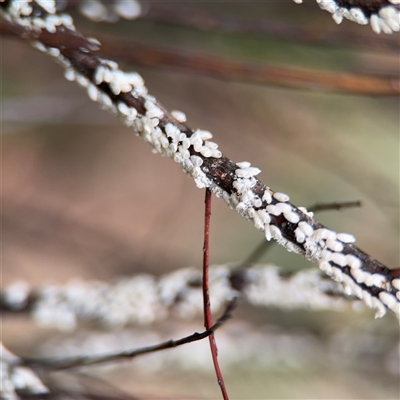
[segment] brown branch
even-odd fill
[[[119,69],[114,62],[100,59],[93,51],[96,45],[71,28],[51,25],[48,30],[27,29],[26,39],[36,39],[36,47],[54,57],[66,67],[67,76],[86,88],[90,97],[98,102],[105,108],[120,116],[133,130],[152,146],[154,151],[174,159],[188,175],[192,176],[199,188],[209,187],[218,197],[223,198],[228,205],[240,214],[253,222],[257,229],[264,231],[267,239],[273,238],[290,251],[302,253],[311,261],[319,263],[320,268],[334,279],[342,283],[348,292],[355,294],[370,306],[378,309],[377,316],[382,316],[388,308],[400,317],[400,280],[392,276],[390,269],[354,245],[355,238],[347,234],[339,234],[326,228],[314,219],[303,209],[298,208],[290,202],[287,195],[275,192],[255,178],[261,170],[251,167],[249,163],[236,164],[219,151],[216,144],[207,142],[212,136],[209,132],[191,129],[182,118],[173,116],[152,96],[148,95],[143,83],[136,75],[128,75]],[[4,3],[0,3],[8,18],[16,24],[34,23],[39,17],[31,21],[28,16],[22,16],[16,11],[9,11]],[[42,13],[41,17],[46,26],[54,21]]]
[[[213,55],[208,55],[187,51],[185,52],[125,41],[118,38],[101,35],[97,35],[102,45],[101,52],[108,57],[123,60],[130,63],[153,67],[163,67],[176,68],[183,71],[194,72],[217,78],[263,84],[267,84],[300,89],[313,90],[325,90],[344,93],[379,96],[400,95],[400,80],[398,76],[391,76],[374,74],[328,71],[309,69],[304,69],[264,63],[258,64],[226,59]]]
[[[211,207],[211,196],[212,194],[210,189],[206,187],[205,194],[205,212],[204,235],[203,258],[203,286],[202,284],[203,300],[204,324],[206,329],[210,329],[213,323],[212,320],[211,307],[209,289],[209,235],[210,229]],[[210,348],[214,367],[216,373],[217,381],[220,387],[222,395],[224,400],[229,400],[229,398],[218,360],[218,351],[215,336],[216,335],[212,334],[209,337]]]
[[[101,43],[101,54],[109,58],[115,59],[134,64],[152,67],[163,67],[176,69],[193,73],[199,73],[216,78],[260,84],[274,85],[284,87],[308,90],[323,90],[341,93],[377,96],[396,96],[400,94],[400,77],[386,74],[375,74],[329,71],[288,67],[278,64],[274,65],[265,63],[259,64],[234,60],[188,51],[183,52],[178,50],[158,47],[136,42],[128,41],[120,38],[102,34],[96,34]],[[18,29],[14,32],[13,26],[5,22],[1,30],[2,33],[14,33],[21,36],[26,35],[33,39],[32,34],[25,30]],[[43,33],[38,39],[50,46],[58,46],[51,38],[43,39]],[[92,48],[94,44],[89,44]]]

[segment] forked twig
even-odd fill
[[[205,196],[205,213],[204,236],[203,259],[203,300],[204,320],[205,328],[208,329],[212,326],[212,321],[211,306],[209,292],[209,278],[208,274],[209,268],[209,234],[210,228],[211,206],[211,196],[212,194],[210,189],[206,187]],[[218,383],[221,389],[222,395],[224,400],[229,400],[229,398],[219,364],[218,359],[218,351],[214,334],[212,333],[209,337],[210,347],[214,366]]]

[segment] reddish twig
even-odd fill
[[[211,211],[211,190],[206,187],[205,198],[205,213],[204,236],[203,259],[203,291],[204,313],[204,323],[207,330],[213,325],[210,304],[208,271],[209,267],[209,235]],[[218,382],[220,386],[222,394],[224,400],[229,400],[229,398],[218,362],[218,351],[215,339],[214,332],[209,337],[210,347],[214,366]]]

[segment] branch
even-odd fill
[[[39,289],[30,287],[27,283],[17,282],[4,288],[0,298],[0,305],[3,313],[30,313],[38,325],[68,331],[75,329],[78,322],[90,321],[109,328],[118,328],[131,324],[148,324],[158,322],[177,315],[180,319],[191,319],[203,312],[203,304],[199,301],[202,290],[201,283],[202,275],[201,270],[191,267],[176,270],[162,276],[156,277],[146,274],[123,278],[111,284],[106,282],[72,280],[64,284],[54,284],[42,285]],[[243,300],[253,305],[286,310],[300,309],[313,310],[343,310],[352,298],[346,297],[341,286],[337,283],[327,278],[318,269],[308,269],[293,273],[273,265],[256,265],[240,270],[236,266],[220,265],[209,268],[209,293],[213,300],[212,311],[218,311],[233,298],[241,295]],[[146,296],[142,288],[146,288]]]
[[[400,81],[398,77],[390,74],[376,74],[328,71],[318,69],[289,67],[277,64],[244,62],[191,51],[182,51],[137,43],[108,35],[100,34],[98,38],[102,44],[101,51],[105,56],[127,62],[146,66],[157,67],[162,66],[190,72],[199,73],[216,78],[254,83],[275,85],[285,87],[309,90],[328,90],[334,92],[378,96],[391,96],[400,94]]]
[[[205,212],[204,235],[203,260],[202,288],[203,300],[204,325],[208,330],[212,325],[212,318],[209,285],[209,237],[211,213],[211,200],[212,194],[208,187],[205,191]],[[224,400],[229,400],[229,398],[218,360],[218,351],[215,336],[216,335],[212,334],[209,337],[209,343],[214,367],[218,383]]]
[[[333,92],[375,96],[396,96],[400,94],[400,78],[391,74],[375,74],[327,71],[290,67],[277,64],[257,63],[245,62],[207,55],[191,51],[182,51],[164,48],[152,45],[124,40],[110,35],[98,34],[97,38],[101,41],[101,51],[104,56],[135,64],[153,67],[164,67],[203,74],[215,78],[261,84],[266,84],[306,90],[328,90]],[[1,34],[7,34],[22,35],[12,25],[5,22],[0,29]]]
[[[186,174],[193,178],[198,188],[209,188],[242,216],[253,222],[256,228],[264,232],[267,240],[275,239],[289,251],[302,254],[309,260],[318,264],[321,269],[335,280],[342,283],[347,293],[352,293],[364,300],[367,305],[377,309],[376,317],[382,317],[388,308],[400,318],[400,279],[387,267],[354,245],[355,239],[351,234],[334,232],[313,219],[304,208],[299,208],[289,202],[289,196],[279,192],[275,192],[255,177],[262,171],[251,166],[249,162],[234,163],[219,150],[217,144],[210,141],[212,134],[208,131],[191,129],[185,122],[186,118],[183,113],[170,113],[152,96],[148,95],[142,78],[136,73],[124,73],[114,61],[101,59],[93,53],[99,46],[97,42],[85,38],[75,30],[71,17],[65,14],[57,15],[50,1],[44,10],[43,2],[9,1],[0,5],[5,18],[25,31],[23,39],[35,39],[34,46],[55,58],[64,66],[66,79],[73,80],[86,89],[90,98],[118,116],[152,147],[153,152],[172,158]]]

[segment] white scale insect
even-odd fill
[[[376,33],[381,33],[389,34],[400,31],[400,0],[388,0],[388,4],[384,1],[378,11],[376,5],[377,2],[355,1],[348,2],[344,1],[328,0],[316,0],[320,8],[329,12],[336,23],[339,24],[345,19],[355,22],[361,25],[366,25],[370,23],[372,30]],[[303,0],[293,0],[296,4],[301,4]]]
[[[91,80],[73,68],[70,61],[63,56],[57,48],[47,47],[37,41],[33,45],[56,59],[66,68],[65,75],[68,80],[75,81],[87,91],[89,97],[111,112],[119,115],[124,122],[153,147],[153,151],[172,158],[188,174],[194,178],[196,185],[200,188],[209,187],[232,208],[253,221],[258,229],[264,230],[267,240],[274,238],[290,251],[298,251],[299,247],[304,248],[307,258],[319,262],[320,268],[337,280],[343,282],[347,288],[378,310],[379,317],[385,310],[384,305],[399,315],[398,304],[396,297],[385,291],[380,292],[379,297],[373,296],[359,286],[360,281],[369,288],[373,286],[384,290],[389,283],[386,277],[380,274],[371,274],[362,270],[362,261],[355,256],[342,253],[344,246],[350,245],[356,240],[352,235],[341,233],[337,234],[324,228],[315,230],[301,215],[313,216],[304,209],[296,209],[292,207],[286,194],[265,189],[261,199],[253,190],[257,175],[262,171],[247,162],[236,163],[234,187],[237,192],[230,194],[225,192],[209,179],[201,168],[204,159],[209,158],[221,159],[222,155],[216,143],[211,142],[212,136],[210,132],[198,129],[188,136],[171,122],[164,124],[163,130],[159,127],[161,119],[165,117],[164,113],[153,96],[148,95],[143,79],[135,72],[128,73],[119,69],[118,64],[111,60],[101,60],[94,72]],[[43,28],[53,33],[60,25],[70,29],[74,29],[72,18],[65,14],[57,15],[54,1],[38,1],[47,15],[31,17],[32,9],[30,1],[11,1],[4,16],[17,24],[31,28]],[[399,17],[399,0],[390,0],[391,4],[380,9],[379,13],[370,15],[370,23],[375,31],[388,33],[400,30]],[[338,22],[341,16],[363,24],[362,9],[351,7],[345,10],[332,0],[320,0],[319,5],[333,14]],[[120,100],[114,102],[108,94],[100,90],[99,85],[105,82],[113,94],[118,97],[121,93],[129,93],[136,98],[140,96],[144,99],[145,115],[138,115],[137,110]],[[299,246],[284,239],[280,228],[272,223],[273,218],[281,216],[294,225],[295,238]],[[186,116],[181,112],[176,111],[171,114],[180,124],[186,120]],[[344,266],[350,266],[350,276],[344,273]],[[398,290],[398,278],[392,286]],[[191,151],[198,154],[192,156]]]

